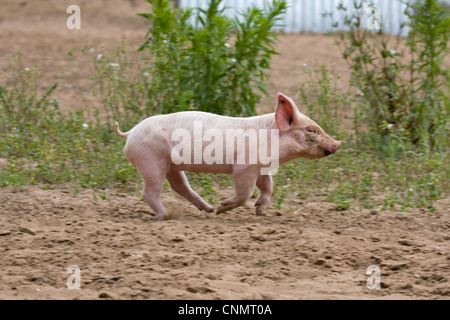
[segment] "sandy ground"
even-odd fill
[[[166,193],[163,198],[169,210],[177,218],[162,222],[155,221],[148,207],[137,197],[113,191],[106,200],[95,198],[90,190],[74,196],[70,189],[43,190],[37,187],[26,187],[19,191],[3,189],[0,196],[0,248],[2,258],[0,262],[0,297],[10,299],[92,299],[101,298],[124,299],[394,299],[448,299],[450,295],[450,259],[449,242],[450,220],[447,210],[449,203],[439,202],[440,213],[431,213],[418,210],[407,213],[388,211],[350,211],[342,213],[334,210],[333,204],[323,202],[321,198],[290,202],[287,209],[280,211],[271,209],[265,217],[254,216],[253,200],[246,206],[225,215],[205,214],[171,193]],[[65,270],[71,265],[77,265],[81,271],[81,290],[69,290],[66,286],[68,275]],[[366,270],[371,265],[379,265],[381,272],[381,289],[368,290]]]
[[[253,199],[245,206],[225,215],[204,214],[170,191],[162,196],[174,219],[161,222],[155,221],[150,209],[136,196],[110,190],[106,200],[87,189],[74,196],[72,187],[54,186],[49,191],[35,186],[16,189],[0,188],[0,299],[317,299],[450,299],[450,238],[449,199],[439,201],[437,214],[415,209],[408,213],[375,210],[336,212],[332,204],[319,197],[302,200],[289,199],[283,210],[270,209],[265,217],[254,216]],[[66,29],[66,9],[73,1],[23,1],[3,0],[0,5],[0,82],[5,80],[4,71],[12,54],[21,51],[25,67],[38,65],[43,69],[40,87],[44,88],[57,81],[60,85],[54,96],[61,101],[63,111],[101,108],[101,102],[91,94],[93,69],[91,63],[80,55],[68,56],[67,52],[77,47],[114,49],[122,40],[138,47],[144,37],[146,22],[134,14],[148,10],[148,4],[142,1],[77,1],[82,10],[82,29],[74,32]],[[282,54],[274,58],[269,87],[270,94],[281,91],[294,96],[304,78],[305,64],[332,66],[348,78],[347,66],[334,45],[335,38],[321,35],[283,35],[277,48]],[[75,264],[81,269],[81,290],[68,290],[66,268]],[[368,290],[366,270],[372,264],[381,268],[381,290]],[[271,111],[273,102],[270,98],[263,100],[260,110]],[[231,194],[232,189],[219,191],[219,198],[225,198]]]

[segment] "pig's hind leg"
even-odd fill
[[[204,201],[195,191],[191,189],[185,174],[183,171],[179,171],[175,169],[170,169],[167,173],[166,177],[170,185],[173,190],[196,206],[199,210],[203,210],[207,212],[213,212],[214,208]]]
[[[158,162],[153,159],[149,159],[146,161],[140,161],[139,164],[144,164],[136,167],[144,181],[144,186],[142,191],[142,195],[146,202],[154,211],[155,215],[158,220],[164,220],[167,212],[161,200],[161,193],[163,189],[163,182],[164,182],[168,166],[163,162]]]

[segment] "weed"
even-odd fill
[[[436,0],[423,0],[404,2],[407,6],[405,13],[410,21],[401,27],[409,27],[410,31],[405,41],[399,34],[392,42],[390,37],[365,29],[361,21],[364,21],[360,9],[369,4],[367,0],[353,1],[354,10],[350,11],[341,4],[339,8],[343,14],[344,25],[350,30],[341,34],[339,43],[343,51],[343,56],[348,62],[351,69],[351,84],[362,92],[361,103],[357,105],[357,110],[376,141],[371,145],[385,151],[384,146],[390,144],[392,140],[402,140],[403,144],[408,142],[425,150],[444,151],[448,146],[450,107],[448,97],[450,86],[449,72],[443,65],[443,58],[449,53],[448,42],[450,38],[450,16],[444,14],[449,11]]]
[[[253,6],[243,13],[242,16],[231,19],[225,13],[226,8],[221,8],[221,0],[209,0],[208,9],[194,9],[173,8],[170,0],[147,0],[152,7],[152,13],[139,14],[150,21],[147,38],[140,50],[148,50],[151,63],[145,71],[151,75],[148,93],[148,102],[157,113],[168,113],[187,110],[197,110],[229,115],[255,115],[255,106],[260,100],[261,93],[266,93],[265,82],[272,54],[276,54],[273,45],[276,39],[276,34],[273,28],[279,25],[281,15],[286,11],[286,2],[282,0],[274,0],[264,10]]]
[[[212,1],[209,10],[185,11],[168,7],[168,1],[149,1],[155,10],[145,16],[152,19],[148,39],[141,53],[135,53],[123,45],[113,54],[83,52],[91,55],[97,72],[95,92],[106,106],[102,118],[98,110],[89,122],[83,112],[61,114],[58,100],[52,98],[58,84],[49,85],[46,91],[39,93],[36,85],[39,75],[39,67],[25,68],[19,56],[12,60],[6,73],[8,80],[0,88],[0,156],[9,160],[0,169],[0,187],[36,184],[46,189],[53,184],[71,184],[75,195],[83,188],[93,188],[101,199],[108,199],[107,189],[120,188],[136,194],[142,183],[138,173],[123,155],[123,142],[113,132],[112,120],[120,118],[125,128],[152,114],[182,110],[202,110],[233,115],[252,114],[260,93],[266,90],[263,86],[276,38],[271,27],[277,24],[285,5],[283,1],[275,1],[267,10],[249,9],[241,19],[229,20],[218,7],[219,1]],[[449,192],[450,168],[447,154],[448,106],[448,75],[439,60],[446,49],[439,45],[444,37],[442,29],[444,21],[437,21],[440,11],[433,1],[427,1],[424,6],[432,6],[430,16],[416,17],[409,42],[416,41],[407,45],[415,58],[410,64],[403,64],[400,51],[392,52],[385,38],[353,29],[343,35],[344,55],[352,64],[352,82],[364,94],[357,99],[338,92],[337,84],[341,79],[337,73],[324,67],[318,72],[309,69],[300,88],[300,97],[307,109],[307,114],[321,124],[327,132],[344,141],[339,151],[331,157],[317,161],[299,160],[284,164],[274,177],[273,207],[280,208],[290,199],[319,195],[336,204],[335,210],[375,208],[402,210],[418,206],[433,211],[435,202]],[[216,190],[233,185],[231,177],[187,173],[191,186],[212,204],[218,200]],[[352,131],[340,125],[350,117],[345,108],[354,110]],[[424,14],[419,7],[411,17]],[[414,76],[403,79],[406,71],[412,72]],[[426,26],[427,21],[434,21],[432,26]],[[413,123],[417,124],[417,130],[411,128]],[[196,23],[190,24],[188,18]]]

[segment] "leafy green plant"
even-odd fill
[[[123,43],[112,52],[108,52],[103,48],[96,50],[94,48],[88,49],[83,47],[78,50],[91,59],[95,70],[95,75],[91,77],[95,85],[92,90],[92,94],[100,99],[109,125],[113,125],[115,120],[120,120],[121,126],[125,128],[132,126],[144,118],[156,113],[156,110],[151,102],[151,97],[148,97],[149,83],[149,74],[142,71],[147,63],[147,58],[131,49],[126,43]],[[75,50],[72,50],[68,55],[73,55]]]
[[[449,8],[443,6],[436,0],[418,0],[407,9],[407,15],[411,21],[409,25],[411,29],[407,44],[410,51],[414,58],[410,64],[411,79],[413,83],[410,94],[416,97],[409,105],[410,113],[407,122],[406,129],[411,133],[411,137],[414,143],[420,142],[428,148],[442,150],[448,148],[448,142],[450,107],[449,95],[450,91],[450,74],[448,68],[444,68],[443,59],[449,52],[448,43],[450,39],[450,23]]]
[[[216,192],[215,188],[214,190],[214,185],[213,176],[206,174],[201,176],[201,188],[202,188],[201,192],[202,196],[206,197],[206,200],[211,203],[216,203],[216,198],[215,200],[214,195]]]
[[[325,66],[320,66],[320,71],[315,71],[314,68],[310,68],[305,72],[306,80],[301,84],[299,93],[303,104],[306,108],[306,114],[313,119],[320,120],[320,125],[326,132],[335,137],[340,138],[343,134],[342,130],[343,124],[347,122],[343,114],[348,105],[353,103],[352,99],[346,94],[337,92],[337,87],[342,78],[335,71],[327,69]]]
[[[443,59],[448,53],[448,44],[450,33],[450,17],[445,15],[446,9],[436,0],[419,0],[407,3],[406,14],[411,22],[404,25],[410,28],[407,38],[403,40],[400,35],[394,41],[389,37],[365,29],[360,21],[366,21],[361,15],[361,9],[369,4],[367,0],[354,1],[354,9],[351,14],[343,5],[338,6],[344,16],[343,21],[349,32],[342,32],[339,43],[343,50],[343,56],[348,62],[352,72],[351,84],[362,92],[361,101],[358,108],[363,121],[369,128],[371,133],[382,142],[378,144],[383,147],[387,141],[393,138],[432,150],[444,151],[448,145],[450,105],[448,97],[449,91],[449,72],[443,65]]]
[[[350,201],[346,199],[337,199],[336,202],[336,210],[339,211],[345,211],[350,209],[353,203]]]
[[[75,193],[79,193],[82,187],[96,190],[97,197],[105,199],[109,196],[106,189],[115,188],[125,189],[134,194],[141,188],[142,182],[136,170],[123,155],[123,141],[116,136],[109,120],[119,117],[124,126],[134,124],[137,119],[158,112],[157,107],[148,96],[156,76],[142,69],[151,61],[142,52],[137,54],[123,47],[113,54],[84,52],[92,56],[99,78],[94,79],[99,86],[95,91],[105,104],[105,113],[94,112],[89,119],[83,111],[61,114],[57,100],[52,98],[56,84],[39,93],[38,86],[39,68],[24,68],[19,59],[13,61],[6,74],[8,79],[0,89],[0,157],[8,160],[0,168],[0,186],[17,186],[36,183],[42,188],[51,188],[51,184],[67,184],[72,185]],[[345,141],[338,152],[331,157],[317,161],[301,160],[289,162],[282,166],[274,177],[274,191],[272,202],[273,208],[282,208],[293,199],[304,198],[330,201],[336,204],[335,210],[364,209],[385,209],[406,210],[417,207],[435,211],[435,202],[449,193],[450,163],[446,152],[426,152],[412,146],[409,131],[406,125],[400,128],[396,125],[383,124],[368,135],[361,134],[364,128],[370,128],[368,113],[363,113],[360,108],[366,98],[354,99],[336,89],[339,78],[335,72],[322,67],[319,72],[308,70],[299,94],[306,107],[308,115],[315,119],[330,133]],[[187,173],[191,186],[211,204],[227,196],[223,188],[233,186],[231,177]],[[356,109],[353,132],[346,126],[341,126],[348,116],[344,106]],[[222,50],[236,50],[235,45],[238,36],[233,34],[230,47],[220,44],[219,48],[201,50],[212,50],[214,57]],[[407,124],[399,117],[402,124]]]
[[[151,65],[144,71],[151,75],[150,86],[148,92],[148,101],[158,113],[168,113],[185,110],[197,110],[229,115],[255,115],[255,105],[259,102],[261,93],[266,93],[265,82],[272,54],[276,54],[273,45],[276,39],[276,34],[273,28],[279,25],[281,15],[286,11],[286,2],[282,0],[274,0],[265,10],[255,7],[249,8],[242,16],[231,19],[225,15],[225,8],[221,8],[221,0],[210,0],[207,10],[173,8],[170,0],[147,0],[152,7],[151,13],[140,14],[150,21],[147,38],[139,50],[149,50]]]
[[[77,184],[83,187],[104,189],[110,185],[119,185],[123,186],[128,182],[137,180],[138,175],[129,163],[123,156],[121,140],[114,139],[113,128],[103,125],[97,117],[97,121],[87,121],[81,110],[74,113],[62,114],[59,110],[57,100],[50,98],[57,85],[52,86],[41,95],[37,90],[36,81],[39,72],[38,68],[23,68],[20,58],[12,59],[8,72],[7,86],[1,87],[0,92],[0,157],[8,159],[8,165],[1,168],[0,182],[1,186],[43,183],[47,184],[64,183],[68,182]]]
[[[6,71],[7,82],[5,87],[0,86],[0,103],[1,107],[0,118],[0,134],[3,138],[0,147],[4,150],[8,150],[8,153],[15,157],[21,157],[25,155],[32,156],[26,145],[22,142],[33,145],[35,142],[29,132],[37,125],[48,127],[59,108],[58,106],[59,102],[54,99],[50,99],[50,96],[57,87],[57,83],[53,84],[40,96],[37,91],[36,74],[39,70],[39,67],[33,68],[24,67],[21,60],[20,55],[12,57],[9,66]]]

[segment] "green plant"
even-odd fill
[[[97,118],[95,122],[86,120],[83,112],[78,111],[74,113],[62,114],[59,110],[57,100],[50,98],[57,85],[52,86],[43,93],[39,95],[36,84],[39,72],[38,68],[24,68],[19,57],[11,61],[8,73],[7,86],[2,86],[0,90],[0,156],[9,160],[8,165],[1,168],[0,186],[42,183],[49,184],[70,182],[84,187],[104,189],[110,185],[116,185],[123,186],[132,181],[136,181],[138,176],[134,169],[130,170],[131,164],[123,157],[121,140],[114,139],[113,128],[104,125],[100,122],[98,113],[94,114]]]
[[[364,29],[362,21],[365,21],[361,9],[368,4],[368,0],[354,1],[354,9],[351,14],[343,5],[338,6],[344,16],[344,24],[350,31],[341,33],[339,44],[343,47],[343,56],[348,62],[352,72],[351,84],[362,92],[358,116],[369,128],[372,135],[382,141],[379,145],[383,147],[392,138],[423,147],[427,150],[443,151],[447,148],[448,142],[450,106],[448,97],[450,85],[448,69],[443,67],[443,59],[448,53],[448,44],[450,33],[450,17],[445,15],[446,9],[436,0],[420,0],[407,3],[406,14],[411,22],[407,24],[410,30],[405,42],[399,35],[393,43],[390,37]]]
[[[206,174],[201,176],[201,181],[202,193],[201,191],[202,196],[206,197],[206,200],[211,203],[215,203],[216,202],[214,197],[213,197],[216,192],[216,191],[213,186],[215,184],[211,175]]]
[[[84,47],[79,49],[83,54],[91,59],[95,70],[95,74],[92,78],[95,85],[92,90],[92,94],[101,100],[107,118],[108,124],[112,126],[115,120],[119,120],[123,128],[130,127],[144,118],[157,113],[150,96],[148,96],[149,84],[149,73],[141,71],[144,69],[148,59],[144,56],[130,49],[126,43],[121,43],[113,52],[109,53],[103,48],[96,50],[92,48],[88,50]],[[68,55],[73,55],[73,49]]]
[[[381,142],[374,133],[363,139],[373,139],[370,144],[359,143],[360,132],[349,133],[348,127],[340,125],[347,115],[341,105],[353,107],[360,103],[335,89],[335,72],[323,68],[318,73],[308,72],[300,95],[312,98],[304,103],[317,122],[343,139],[344,143],[336,154],[318,161],[302,160],[292,161],[282,166],[274,177],[273,208],[280,208],[293,205],[292,199],[325,200],[335,203],[335,210],[364,209],[385,209],[406,210],[419,207],[434,211],[436,201],[449,193],[450,165],[447,152],[424,152],[411,146],[399,131],[388,127],[389,139],[384,140],[383,153],[371,147]],[[26,69],[16,58],[8,69],[6,85],[2,83],[0,95],[0,158],[8,159],[7,163],[0,167],[0,187],[36,184],[45,189],[50,189],[52,184],[69,184],[77,194],[83,188],[95,189],[96,197],[103,199],[109,198],[106,189],[119,188],[134,194],[142,185],[141,179],[135,169],[123,155],[123,141],[116,136],[113,129],[99,112],[93,112],[89,119],[83,111],[63,114],[59,111],[52,87],[40,93],[36,84],[39,77],[39,68]],[[226,197],[225,188],[233,186],[231,177],[187,173],[191,186],[210,203],[214,203],[222,197]],[[134,95],[125,88],[134,81],[125,80],[135,72],[130,69],[121,81],[116,82],[118,95],[105,96],[107,100],[115,96],[120,101],[126,101],[128,94]],[[105,70],[103,77],[120,76],[121,69],[110,68],[111,61],[125,61],[126,57],[109,59],[106,54],[98,62],[100,70]],[[113,117],[115,110],[106,107],[107,119]],[[116,54],[124,55],[133,54],[128,51],[121,51]],[[128,117],[124,112],[121,116]]]
[[[347,122],[343,113],[348,106],[353,103],[352,99],[346,94],[337,92],[337,86],[342,77],[334,71],[328,69],[324,66],[320,66],[320,72],[315,71],[312,67],[305,72],[306,80],[300,85],[300,94],[301,100],[306,109],[306,114],[313,119],[320,120],[321,127],[329,134],[340,139],[343,134],[343,125]]]
[[[32,156],[27,147],[28,144],[35,145],[36,143],[30,133],[36,126],[49,127],[59,108],[59,101],[49,98],[58,85],[56,83],[49,87],[43,94],[39,95],[36,82],[36,73],[39,72],[39,67],[32,68],[24,67],[20,55],[17,55],[12,58],[6,72],[7,81],[5,87],[0,86],[0,103],[1,107],[0,118],[0,133],[2,140],[0,144],[1,150],[7,150],[10,155],[16,157],[21,157],[25,155]]]
[[[413,83],[410,94],[417,98],[409,104],[409,115],[406,127],[414,143],[420,142],[430,149],[442,150],[448,148],[448,142],[450,107],[449,95],[450,91],[450,74],[448,68],[444,67],[443,59],[449,52],[448,43],[450,39],[450,12],[448,8],[441,5],[438,0],[418,0],[408,8],[407,13],[410,20],[411,31],[407,43],[409,49],[414,58],[410,64],[411,79]]]
[[[148,102],[159,113],[168,113],[185,110],[197,110],[229,115],[255,115],[255,105],[259,102],[261,94],[266,92],[264,83],[267,77],[266,71],[269,67],[271,55],[276,54],[273,45],[276,38],[274,27],[278,26],[281,15],[286,11],[286,2],[282,0],[274,0],[265,10],[255,7],[249,8],[242,16],[231,19],[225,15],[225,8],[221,9],[221,0],[211,0],[207,9],[174,9],[169,0],[147,0],[152,7],[151,13],[139,14],[150,21],[147,38],[139,50],[149,50],[151,64],[145,71],[151,75],[148,97]]]
[[[353,203],[350,201],[346,199],[337,199],[336,202],[336,210],[339,211],[345,211],[350,209]]]

